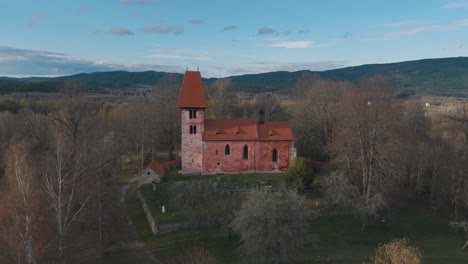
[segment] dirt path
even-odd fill
[[[162,262],[160,261],[146,248],[145,243],[138,238],[132,218],[128,211],[126,204],[128,194],[128,190],[130,189],[132,185],[137,179],[134,179],[122,185],[120,189],[120,196],[119,201],[122,209],[122,213],[126,216],[126,221],[133,237],[133,241],[129,241],[125,246],[130,250],[138,252],[140,262],[134,262],[137,263],[155,263],[162,264]]]

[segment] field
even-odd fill
[[[399,208],[387,222],[369,226],[361,232],[361,225],[352,216],[328,217],[323,217],[308,220],[310,240],[304,249],[297,254],[291,259],[291,263],[361,263],[370,257],[378,244],[387,242],[395,238],[408,238],[410,243],[420,248],[423,255],[423,263],[468,263],[468,252],[459,250],[464,241],[462,236],[449,229],[447,220],[425,209],[420,204],[408,203],[405,208]],[[217,227],[209,227],[192,230],[179,231],[165,235],[153,236],[147,224],[142,210],[139,205],[135,194],[131,193],[127,202],[135,224],[136,230],[139,237],[153,254],[163,261],[169,261],[185,252],[191,245],[200,244],[216,256],[221,263],[243,263],[236,250],[240,239],[236,236],[228,238],[224,229]],[[242,188],[268,182],[273,185],[280,184],[284,176],[267,174],[249,175],[219,175],[204,177],[181,177],[174,174],[158,187],[159,194],[148,204],[155,209],[154,213],[158,220],[164,222],[176,222],[183,219],[182,212],[169,212],[163,218],[157,209],[163,203],[168,203],[168,185],[180,180],[206,180],[215,181],[232,187],[236,185]],[[310,194],[306,200],[306,207],[313,207],[320,198],[315,194]],[[150,186],[142,188],[147,197],[153,195]]]

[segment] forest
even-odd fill
[[[294,203],[305,193],[316,188],[331,211],[350,207],[362,230],[386,219],[391,219],[401,206],[409,202],[417,204],[446,219],[446,224],[467,237],[458,247],[465,251],[468,245],[468,101],[459,101],[447,111],[439,111],[437,106],[429,106],[418,96],[402,97],[382,75],[353,81],[339,81],[325,80],[312,73],[305,72],[298,80],[294,91],[287,95],[270,92],[256,93],[234,93],[230,79],[219,79],[205,87],[208,103],[206,118],[255,118],[260,107],[264,110],[266,120],[289,120],[292,124],[298,156],[303,158],[301,167],[307,167],[306,172],[292,168],[287,174],[285,191],[275,196],[261,190],[246,195],[245,204],[234,210],[248,210],[252,200],[266,200],[268,208],[276,208],[275,204],[290,200],[291,208],[300,207]],[[164,161],[175,159],[180,156],[180,110],[176,106],[181,80],[176,76],[167,74],[150,90],[128,95],[109,97],[92,96],[87,88],[75,81],[62,81],[56,93],[39,97],[17,93],[0,99],[0,144],[1,148],[0,193],[0,258],[3,263],[80,263],[84,252],[92,250],[99,256],[105,255],[106,249],[118,235],[112,226],[115,219],[122,219],[122,212],[116,209],[120,173],[128,167],[139,173],[153,159]],[[243,243],[244,255],[250,258],[257,256],[264,263],[282,262],[288,259],[289,252],[279,252],[276,259],[269,259],[261,249],[254,251]],[[230,226],[247,243],[243,236],[248,218],[235,218]],[[291,222],[288,226],[297,234],[304,228],[303,223]],[[282,245],[286,248],[302,245],[294,244]]]

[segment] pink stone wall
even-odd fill
[[[272,141],[268,142],[254,141],[205,141],[202,148],[203,154],[202,174],[227,173],[235,173],[242,172],[246,173],[263,172],[276,172],[285,171],[289,165],[290,150],[293,146],[293,141]],[[243,159],[243,150],[245,145],[247,145],[249,150],[249,155],[248,159]],[[273,149],[277,149],[278,153],[278,162],[272,162],[272,157]],[[230,155],[225,155],[225,147],[228,143],[230,146]]]
[[[197,109],[196,115],[196,119],[189,119],[189,109],[182,109],[181,127],[182,131],[182,147],[181,151],[182,157],[181,163],[182,167],[182,173],[187,175],[188,174],[201,174],[202,154],[202,133],[204,130],[204,111],[201,109]],[[190,134],[190,126],[196,126],[196,134]]]
[[[289,164],[290,154],[291,149],[293,146],[293,141],[263,141],[258,143],[256,150],[257,151],[256,156],[257,159],[256,166],[257,171],[262,171],[266,172],[273,171],[279,172],[287,170]],[[274,149],[276,149],[278,154],[277,162],[272,162],[272,154]]]

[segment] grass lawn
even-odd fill
[[[153,190],[152,184],[146,184],[141,186],[140,188],[150,209],[158,224],[164,224],[182,222],[187,220],[183,212],[172,207],[170,203],[170,189],[173,184],[179,181],[209,181],[217,183],[219,189],[238,189],[252,188],[253,186],[268,185],[276,186],[281,184],[284,180],[284,174],[261,173],[259,174],[228,174],[218,175],[196,176],[181,176],[177,173],[178,169],[168,171],[163,181],[157,185],[155,193]],[[166,213],[162,213],[161,207],[165,205]]]
[[[373,254],[376,246],[381,243],[385,243],[395,238],[401,238],[405,237],[422,251],[423,263],[434,264],[444,263],[451,264],[468,264],[468,251],[461,251],[460,248],[464,241],[461,235],[457,235],[448,228],[446,221],[425,211],[412,208],[403,210],[400,215],[389,223],[368,226],[362,233],[360,223],[350,217],[325,217],[309,220],[309,231],[312,241],[302,250],[291,259],[291,263],[361,263]],[[143,237],[146,244],[158,257],[166,258],[182,254],[188,246],[196,242],[200,243],[213,254],[217,256],[221,263],[243,263],[236,251],[239,241],[238,237],[228,239],[222,229],[213,227],[196,230],[179,231],[162,236],[154,236],[150,235],[149,227],[145,224],[140,226],[140,233]]]
[[[468,264],[468,251],[461,251],[460,248],[464,242],[463,236],[449,229],[447,220],[430,212],[415,204],[408,204],[385,223],[367,226],[365,230],[361,232],[361,225],[354,218],[341,216],[325,217],[309,220],[309,232],[311,240],[302,251],[292,256],[291,263],[361,263],[373,255],[377,244],[388,242],[393,239],[406,237],[410,242],[421,250],[423,257],[423,263],[434,264],[442,263],[453,264]],[[175,232],[165,235],[153,236],[147,224],[143,211],[139,205],[136,196],[132,194],[128,201],[128,206],[134,219],[138,234],[154,254],[163,260],[180,255],[191,245],[195,243],[201,244],[213,254],[217,256],[220,263],[242,263],[236,250],[239,244],[239,237],[228,239],[222,228],[217,227],[201,228],[197,230],[188,230]],[[143,186],[142,190],[159,223],[177,222],[185,219],[181,211],[171,211],[169,206],[166,214],[161,214],[159,209],[161,204],[168,204],[169,189],[173,182],[191,180],[207,180],[216,182],[223,188],[250,188],[256,185],[279,185],[284,179],[284,174],[255,174],[196,176],[180,176],[174,173],[157,186],[157,194],[153,193],[151,185]],[[322,207],[320,192],[315,191],[306,194],[305,207],[310,208]]]

